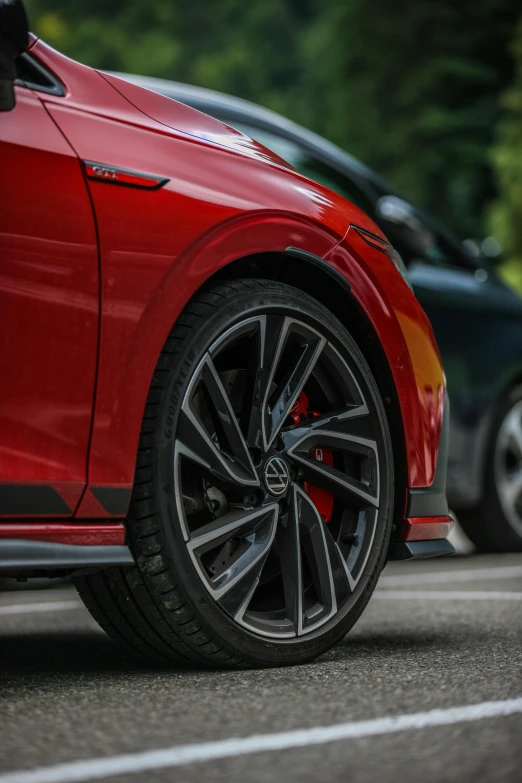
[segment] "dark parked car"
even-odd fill
[[[379,225],[406,262],[415,292],[432,322],[445,366],[452,406],[448,485],[448,499],[465,531],[480,550],[522,550],[522,299],[503,283],[496,271],[485,259],[474,257],[460,241],[429,215],[408,203],[384,179],[333,144],[273,112],[246,101],[213,91],[164,80],[120,74],[127,79],[205,112],[247,133],[295,166],[301,173],[334,189],[363,209]]]

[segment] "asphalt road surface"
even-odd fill
[[[207,783],[214,780],[228,783],[346,781],[353,783],[429,783],[433,781],[522,781],[522,555],[466,557],[387,566],[376,594],[354,630],[337,647],[310,666],[272,670],[231,672],[166,670],[134,657],[99,630],[71,589],[63,589],[0,593],[0,783],[62,783],[80,781]]]

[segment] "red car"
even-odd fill
[[[26,32],[20,3],[0,4],[0,151],[1,157],[0,286],[0,574],[18,576],[71,574],[88,609],[110,635],[163,662],[256,666],[304,662],[324,652],[348,631],[366,606],[386,560],[451,553],[445,479],[448,415],[444,375],[431,327],[410,288],[403,264],[378,227],[354,205],[305,177],[250,138],[191,108],[70,60]]]

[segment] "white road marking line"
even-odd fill
[[[307,729],[194,744],[175,746],[168,748],[103,758],[82,760],[23,771],[16,771],[0,774],[0,783],[71,783],[174,767],[194,763],[259,753],[285,750],[338,741],[453,724],[522,713],[522,697],[512,699],[429,711]]]
[[[522,565],[518,566],[508,566],[504,567],[467,570],[447,570],[435,572],[399,575],[381,576],[379,582],[379,586],[392,586],[434,584],[457,582],[509,579],[518,577],[522,577]]]
[[[377,599],[393,600],[407,599],[458,600],[497,600],[522,601],[522,592],[469,591],[413,590],[376,590],[373,595]]]
[[[61,601],[32,603],[21,603],[13,605],[4,606],[0,606],[0,615],[16,615],[24,613],[29,613],[48,612],[82,608],[84,605],[81,601],[75,600],[65,600]]]

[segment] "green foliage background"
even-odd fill
[[[406,195],[453,227],[460,236],[484,236],[492,228],[509,254],[514,271],[522,265],[522,2],[515,0],[313,0],[153,0],[25,0],[33,30],[65,53],[96,67],[157,76],[207,86],[253,100],[282,113],[329,138],[383,174]]]
[[[511,48],[515,65],[515,75],[512,85],[501,95],[501,104],[504,111],[497,128],[496,141],[492,151],[492,162],[495,170],[498,195],[491,209],[490,222],[493,233],[499,238],[507,258],[504,270],[504,274],[510,282],[522,292],[522,19],[518,22]]]

